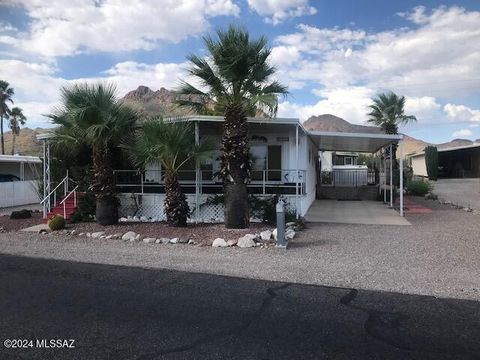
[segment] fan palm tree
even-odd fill
[[[254,40],[250,39],[249,33],[242,28],[231,26],[225,31],[217,31],[217,37],[205,36],[204,42],[209,53],[208,58],[192,55],[187,56],[190,64],[188,73],[199,81],[201,87],[196,87],[190,83],[183,82],[179,93],[190,96],[189,100],[182,100],[182,104],[191,106],[200,113],[205,113],[206,109],[214,102],[216,111],[222,111],[224,119],[221,152],[221,166],[219,174],[224,184],[225,206],[225,224],[227,228],[246,228],[249,224],[249,212],[247,186],[250,175],[250,165],[247,116],[253,116],[259,112],[271,117],[276,115],[279,95],[287,95],[287,88],[271,78],[277,69],[268,62],[271,51],[264,36]]]
[[[143,124],[142,128],[137,131],[132,142],[125,147],[129,154],[132,162],[143,170],[147,164],[156,163],[160,163],[164,171],[164,178],[166,195],[164,205],[168,223],[173,226],[183,227],[187,225],[187,220],[190,214],[190,210],[187,201],[186,197],[181,188],[178,177],[178,173],[184,166],[193,161],[208,157],[213,149],[212,145],[207,140],[197,145],[195,141],[195,133],[191,123],[177,122],[165,122],[160,118],[154,118],[149,120]]]
[[[15,151],[15,142],[16,138],[20,133],[20,127],[24,125],[25,124],[27,119],[23,113],[22,109],[18,107],[14,107],[10,110],[9,115],[9,126],[12,132],[12,143],[11,154],[14,155]]]
[[[398,134],[398,127],[401,125],[405,125],[409,123],[417,121],[416,117],[412,115],[405,115],[404,109],[406,100],[404,96],[399,96],[393,92],[392,92],[378,94],[376,98],[372,99],[373,103],[369,107],[371,111],[367,114],[369,117],[367,121],[379,127],[387,134]],[[396,145],[392,145],[392,159],[394,167],[396,168]]]
[[[10,110],[8,106],[8,102],[14,103],[12,98],[14,94],[14,90],[10,87],[9,83],[3,80],[0,80],[0,126],[1,148],[2,154],[5,154],[4,135],[3,120],[8,114]]]
[[[55,131],[54,143],[58,146],[64,146],[66,152],[79,146],[86,145],[92,150],[93,164],[93,180],[90,188],[96,195],[96,221],[103,225],[115,224],[118,220],[118,208],[113,171],[113,162],[112,153],[120,144],[125,136],[131,132],[138,117],[136,112],[119,101],[116,95],[116,87],[111,84],[92,84],[83,83],[65,87],[61,89],[62,101],[62,107],[53,114],[49,115],[53,122],[59,126]]]
[[[406,100],[404,96],[399,96],[393,92],[379,94],[379,95],[371,101],[374,103],[369,106],[370,111],[367,115],[369,116],[368,122],[380,127],[386,134],[398,134],[398,128],[400,125],[404,125],[417,120],[415,116],[409,115],[405,115],[404,109]]]

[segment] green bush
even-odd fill
[[[64,229],[66,223],[64,218],[60,215],[54,215],[53,217],[48,220],[48,227],[53,231]]]
[[[265,198],[261,198],[253,195],[249,195],[249,200],[251,215],[256,218],[267,224],[276,225],[276,205],[280,197],[281,196],[276,195],[269,197]],[[285,207],[285,222],[296,222],[296,216],[295,212]]]
[[[70,222],[74,223],[83,222],[89,222],[94,221],[96,210],[96,199],[94,193],[87,193],[80,197],[77,204],[77,207],[71,217]]]
[[[406,189],[408,194],[415,196],[424,196],[432,190],[433,188],[432,184],[428,181],[424,180],[412,180],[407,184]]]

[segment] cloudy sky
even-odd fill
[[[155,90],[163,87],[173,90],[184,75],[186,53],[205,54],[201,36],[232,23],[244,25],[253,36],[266,35],[272,48],[272,61],[278,68],[277,77],[290,88],[290,96],[280,104],[279,116],[306,119],[312,115],[331,113],[354,123],[364,124],[369,100],[379,92],[392,90],[407,97],[407,112],[417,116],[419,122],[401,130],[411,135],[432,142],[444,142],[456,138],[480,139],[480,0],[415,1],[327,0],[77,0],[0,0],[0,79],[9,81],[16,91],[16,105],[25,109],[30,127],[49,126],[47,119],[42,116],[58,104],[59,88],[68,82],[81,81],[114,81],[122,95],[142,84]]]

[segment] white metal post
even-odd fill
[[[390,169],[389,167],[390,173],[390,208],[393,208],[393,166],[392,162],[393,156],[392,157],[393,147],[391,143],[389,148],[390,152],[389,160],[390,164]]]
[[[198,158],[196,161],[195,167],[196,177],[195,198],[195,222],[198,223],[199,221],[199,208],[200,210],[199,201],[199,191],[201,178],[200,169],[200,164]],[[199,137],[199,123],[197,120],[195,123],[195,144],[198,146],[200,142]]]
[[[43,198],[44,200],[47,195],[48,193],[47,194],[46,175],[46,142],[47,141],[43,140],[43,187]],[[43,218],[46,218],[47,216],[47,204],[46,200],[43,204]]]
[[[298,165],[299,159],[299,126],[297,123],[296,128],[296,139],[295,137],[296,143],[296,154],[295,152],[296,160],[296,177],[295,175],[296,183],[296,193],[295,197],[296,201],[296,216],[297,220],[300,216],[299,207],[298,187],[299,181],[298,183],[299,171],[299,163]]]
[[[400,180],[399,178],[400,184],[400,190],[399,188],[400,194],[400,216],[404,216],[404,205],[403,200],[404,202],[403,195],[404,188],[403,179],[403,140],[401,140],[399,145],[400,159]]]
[[[387,150],[383,149],[383,187],[384,199],[384,203],[388,202],[387,201],[386,196],[386,151]]]

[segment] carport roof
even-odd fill
[[[403,135],[395,135],[372,133],[355,133],[337,132],[315,131],[308,131],[308,134],[319,150],[326,151],[340,151],[363,152],[373,153],[385,146],[387,146],[392,143],[397,143],[403,139]]]

